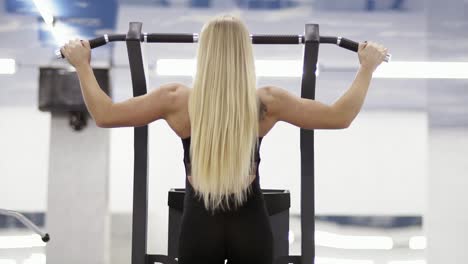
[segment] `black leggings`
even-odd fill
[[[224,264],[226,259],[228,264],[272,264],[273,260],[273,237],[269,220],[262,193],[259,186],[258,176],[251,185],[252,190],[247,200],[242,206],[235,210],[227,211],[219,211],[213,214],[207,211],[202,202],[197,199],[194,195],[194,190],[188,182],[186,184],[186,191],[179,242],[179,263],[184,264]]]

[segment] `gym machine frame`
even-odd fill
[[[15,211],[3,209],[0,209],[0,215],[4,215],[9,216],[14,218],[18,221],[20,222],[29,229],[41,237],[42,241],[46,243],[50,240],[50,238],[49,234],[44,232],[35,224],[30,220],[20,213]]]
[[[146,253],[147,242],[148,194],[148,126],[134,127],[134,175],[132,229],[132,264],[152,264],[156,262],[161,263],[176,264],[177,260],[165,255],[150,255]],[[301,129],[300,134],[301,168],[301,256],[280,256],[275,260],[275,264],[309,264],[314,263],[315,253],[315,198],[314,175],[314,130]],[[316,74],[319,48],[319,44],[335,44],[346,49],[357,52],[359,43],[340,37],[329,37],[319,36],[319,24],[305,24],[305,35],[251,35],[252,44],[304,44],[303,69],[301,88],[301,98],[315,99]],[[140,96],[147,93],[147,89],[141,47],[141,42],[156,43],[198,43],[198,34],[154,34],[142,33],[142,22],[130,22],[128,34],[105,35],[89,41],[92,49],[114,41],[126,41],[134,97]],[[56,54],[59,58],[64,56],[58,50]],[[384,60],[389,61],[391,54]]]

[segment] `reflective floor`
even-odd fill
[[[316,221],[316,264],[425,264],[424,250],[426,242],[421,227],[417,226],[396,228],[354,227],[340,225],[327,221]],[[38,237],[23,229],[9,229],[0,231],[0,264],[46,264],[45,246]],[[111,245],[111,264],[130,264],[130,241],[131,237],[130,226],[131,220],[130,215],[112,215]],[[291,229],[289,237],[290,241],[290,255],[300,254],[300,230],[298,217],[291,217],[290,225]],[[161,254],[165,252],[149,252]]]

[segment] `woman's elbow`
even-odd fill
[[[109,128],[109,125],[107,123],[100,121],[95,120],[95,123],[97,127],[102,128]]]
[[[344,129],[348,128],[351,124],[353,120],[351,119],[341,118],[343,119],[339,119],[334,122],[333,127],[335,129]]]
[[[148,122],[144,122],[140,120],[134,119],[130,120],[124,119],[114,118],[116,119],[108,118],[98,118],[94,119],[95,122],[97,127],[104,128],[109,128],[130,127],[139,127],[144,126],[148,124]]]
[[[344,129],[349,128],[350,124],[351,126],[352,120],[350,121],[346,121],[342,122],[341,127],[340,125],[340,129]]]
[[[350,127],[354,120],[354,117],[350,118],[352,117],[349,117],[345,118],[343,121],[342,119],[341,125],[341,129],[345,129]]]
[[[334,105],[329,108],[330,110],[329,114],[326,116],[328,116],[329,126],[331,129],[344,129],[348,128],[351,124],[353,122],[354,118],[350,113],[345,110],[341,109],[335,105]]]
[[[94,118],[95,123],[97,127],[104,128],[110,128],[114,127],[113,122],[112,124],[111,120],[104,118]]]

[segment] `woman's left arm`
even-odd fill
[[[175,109],[179,88],[178,84],[168,84],[160,87],[147,94],[129,99],[125,101],[117,103],[113,103],[111,98],[101,90],[90,65],[90,59],[91,51],[88,41],[75,40],[70,42],[62,48],[62,53],[76,69],[85,103],[88,110],[98,126],[104,127],[142,126],[151,122],[164,117]]]

